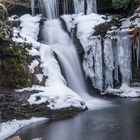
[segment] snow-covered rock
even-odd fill
[[[125,84],[121,84],[123,85],[118,89],[109,88],[103,93],[101,94],[103,95],[107,95],[105,94],[111,95],[118,96],[126,98],[135,98],[140,97],[140,87],[129,87],[129,86]]]
[[[82,46],[84,50],[83,67],[86,76],[90,78],[92,82],[94,87],[102,91],[108,89],[109,87],[112,88],[114,87],[114,80],[117,86],[122,84],[122,85],[126,84],[126,85],[130,86],[130,82],[132,79],[131,62],[132,64],[132,47],[133,49],[133,53],[137,55],[133,55],[135,61],[137,61],[137,68],[139,67],[139,63],[140,57],[139,53],[140,51],[139,39],[140,37],[139,33],[140,23],[139,25],[140,19],[140,13],[138,8],[134,13],[135,14],[130,17],[119,20],[116,24],[116,25],[111,23],[111,17],[106,17],[102,15],[95,14],[85,15],[80,14],[78,15],[66,15],[62,16],[62,17],[66,24],[69,32],[72,32],[73,29],[76,28],[76,37],[79,39]],[[97,29],[101,30],[105,28],[107,26],[110,25],[110,27],[106,29],[106,32],[103,37],[100,33],[99,34],[98,32],[96,36]],[[119,77],[123,78],[121,79],[121,81]]]
[[[18,130],[28,125],[30,125],[34,123],[37,123],[38,122],[47,120],[47,118],[32,118],[29,120],[14,120],[7,122],[3,122],[5,123],[0,124],[1,125],[0,138],[2,140],[3,140],[9,136],[13,134]]]

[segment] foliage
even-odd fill
[[[30,86],[31,84],[32,79],[32,75],[28,67],[28,65],[27,60],[28,60],[30,56],[27,51],[23,47],[16,44],[14,43],[8,42],[4,44],[0,47],[0,55],[1,67],[1,71],[2,75],[9,78],[8,84],[9,82],[10,86],[10,87],[19,88],[19,87]]]
[[[130,0],[112,0],[112,6],[116,9],[124,8],[125,9],[128,7]]]
[[[112,5],[114,9],[125,9],[123,10],[128,9],[130,11],[132,11],[136,9],[140,4],[140,1],[138,0],[112,0]]]

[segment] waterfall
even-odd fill
[[[64,31],[61,20],[56,18],[57,17],[59,16],[58,11],[59,11],[58,7],[59,8],[57,4],[59,1],[55,0],[43,0],[45,9],[46,15],[49,20],[45,21],[42,30],[42,38],[44,43],[49,45],[52,48],[56,55],[61,68],[62,73],[65,79],[66,79],[66,83],[68,87],[77,93],[83,98],[85,99],[87,107],[90,109],[104,107],[107,105],[107,102],[99,99],[93,98],[89,95],[86,86],[84,79],[84,78],[81,65],[79,59],[76,49],[75,44],[74,46],[73,41],[70,37],[67,32]],[[102,74],[101,64],[100,67],[98,62],[97,61],[96,66],[97,70],[95,74],[97,73],[99,77],[100,78],[96,80],[97,82],[97,86],[98,86],[102,85],[100,84],[102,77],[100,76],[100,72]],[[78,13],[84,10],[84,4],[85,4],[83,0],[76,0],[79,1],[81,5],[76,4],[78,9],[76,9],[77,13]],[[102,63],[102,61],[100,57],[102,55],[100,52],[101,46],[96,48],[99,54],[97,55],[96,56],[96,62],[99,58],[101,60],[100,63]],[[70,0],[65,0],[64,6],[66,14],[68,11],[68,1]],[[97,44],[101,42],[98,40]],[[80,7],[79,9],[78,7],[79,5]]]
[[[75,12],[76,14],[81,13],[85,13],[85,0],[73,0],[74,2],[74,6]]]
[[[43,0],[43,4],[45,8],[43,9],[44,11],[44,13],[48,20],[49,19],[53,19],[59,17],[59,1],[57,0]]]
[[[45,8],[44,10],[43,8],[45,16],[49,19],[54,19],[59,17],[60,16],[60,11],[64,13],[61,13],[62,14],[69,14],[70,9],[74,9],[76,15],[77,14],[82,13],[89,14],[95,12],[97,12],[96,0],[71,0],[71,3],[73,3],[71,6],[73,5],[73,7],[69,7],[70,6],[70,2],[69,0],[43,0],[43,4]],[[58,6],[61,4],[63,4],[60,7]],[[62,7],[62,9],[60,8],[61,7]],[[35,0],[31,0],[33,1]]]
[[[97,5],[96,0],[87,0],[87,5],[86,14],[89,14],[94,12],[95,14],[97,11]]]
[[[69,9],[68,4],[68,0],[64,0],[63,8],[63,12],[64,14],[68,14]]]
[[[71,39],[67,33],[63,30],[61,23],[59,19],[56,19],[52,20],[46,21],[43,29],[43,39],[45,42],[46,43],[53,47],[54,52],[56,53],[62,69],[63,69],[64,73],[67,83],[68,87],[80,94],[84,94],[87,93],[81,68],[77,52],[76,51],[75,47]]]
[[[62,70],[67,83],[67,86],[71,89],[77,93],[85,100],[86,104],[89,109],[95,109],[108,106],[109,105],[108,102],[105,101],[100,99],[94,98],[89,95],[85,84],[81,66],[79,60],[77,52],[72,40],[71,39],[68,34],[64,31],[62,27],[61,22],[59,19],[52,19],[54,20],[49,20],[45,22],[44,27],[42,32],[43,36],[44,43],[49,44],[57,55],[57,56],[61,69]],[[98,69],[99,68],[98,66],[98,62],[97,65]],[[97,55],[97,59],[99,58]],[[98,52],[100,49],[99,47]]]
[[[84,13],[89,14],[95,12],[96,14],[97,10],[97,6],[96,3],[97,5],[96,0],[73,0],[74,2],[74,6],[75,12],[76,14],[80,13]]]
[[[35,1],[33,0],[31,0],[31,11],[33,17],[35,13]]]

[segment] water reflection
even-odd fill
[[[105,108],[98,110],[94,110],[85,112],[78,115],[73,118],[67,120],[52,122],[47,122],[40,124],[36,126],[31,126],[27,128],[23,129],[19,132],[16,134],[21,136],[22,140],[29,140],[36,137],[43,137],[43,140],[140,140],[140,99],[134,100],[133,98],[132,100],[128,99],[116,99],[113,103],[118,105],[110,107],[109,108]]]

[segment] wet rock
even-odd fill
[[[37,117],[43,117],[50,118],[50,120],[63,119],[70,117],[80,112],[85,110],[79,108],[73,107],[72,106],[67,108],[63,108],[55,110],[53,110],[48,107],[49,103],[49,102],[44,103],[37,105],[38,104],[30,105],[27,100],[29,99],[30,95],[36,93],[40,91],[25,91],[21,93],[16,92],[11,90],[9,90],[2,88],[4,89],[0,89],[0,104],[1,118],[2,122],[4,122],[15,119],[19,120],[26,119],[30,119],[32,116]]]

